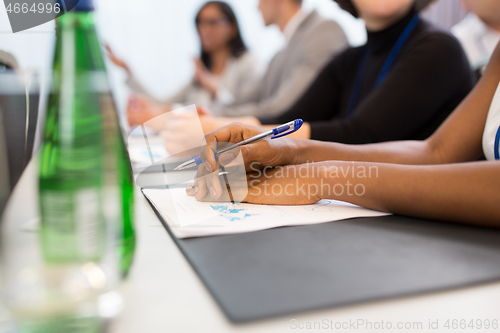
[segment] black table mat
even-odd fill
[[[185,239],[179,239],[174,236],[160,214],[155,210],[156,214],[227,316],[232,322],[244,322],[324,308],[463,287],[500,280],[500,234],[497,230],[421,220],[398,216],[388,216],[372,218],[361,218],[314,225],[286,227],[241,234]]]

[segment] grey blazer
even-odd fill
[[[330,59],[348,47],[347,39],[341,27],[334,21],[321,17],[317,12],[313,10],[299,26],[286,47],[277,54],[271,61],[264,77],[244,96],[236,96],[235,102],[230,106],[210,106],[217,116],[277,116],[283,113],[297,101],[312,83],[321,70]]]

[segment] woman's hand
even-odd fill
[[[194,58],[195,67],[195,71],[194,78],[200,85],[211,93],[213,98],[215,98],[217,94],[219,87],[216,77],[211,73],[201,61],[200,59]]]
[[[241,201],[254,204],[277,205],[302,205],[313,204],[321,200],[323,196],[321,185],[321,174],[318,170],[320,164],[304,164],[302,165],[290,165],[282,167],[272,168],[266,168],[257,172],[247,174],[246,179],[246,184],[242,184],[240,180],[229,182],[231,186],[221,188],[218,173],[209,173],[203,172],[203,177],[198,177],[196,182],[188,187],[186,191],[188,195],[195,196],[198,201]],[[241,193],[247,196],[241,197]]]
[[[130,74],[131,72],[126,62],[116,56],[113,52],[108,44],[104,44],[104,46],[108,53],[108,56],[111,62],[125,70],[126,72]]]
[[[147,122],[154,118],[171,111],[171,108],[156,103],[145,98],[141,97],[137,95],[131,95],[128,102],[127,109],[127,113],[128,121],[130,126],[137,126],[142,125]],[[150,122],[153,128],[159,130],[163,130],[164,123],[158,124],[152,124],[155,122]]]
[[[162,132],[162,136],[164,140],[167,150],[179,151],[191,149],[192,147],[199,146],[206,134],[233,123],[233,118],[215,117],[202,108],[197,107],[197,113],[179,113],[171,112],[166,118],[166,123]]]
[[[263,129],[243,124],[231,124],[208,134],[205,139],[201,155],[203,162],[200,166],[193,186],[188,189],[188,193],[195,195],[199,201],[209,195],[212,199],[217,200],[223,196],[224,192],[218,177],[219,166],[232,168],[237,164],[243,164],[246,172],[259,172],[266,167],[275,167],[284,165],[295,164],[295,145],[293,140],[286,138],[282,138],[275,140],[267,140],[240,147],[222,154],[217,160],[213,152],[230,143],[237,143],[254,136],[263,133]]]
[[[265,169],[259,172],[248,174],[248,194],[244,201],[253,204],[280,205],[302,205],[313,204],[321,200],[323,194],[320,186],[322,174],[318,171],[319,164],[304,164],[300,165],[291,165],[269,169]]]
[[[195,147],[199,147],[204,137],[204,130],[200,120],[209,116],[200,117],[197,113],[191,112],[182,112],[172,111],[165,118],[165,124],[164,128],[161,132],[165,147],[170,154],[178,154],[193,148]]]
[[[269,139],[247,145],[242,146],[235,150],[226,152],[219,157],[220,165],[225,166],[229,166],[241,150],[242,157],[246,167],[247,172],[260,170],[266,167],[273,167],[294,164],[296,164],[295,153],[296,145],[293,139],[283,137],[275,140]],[[205,137],[206,143],[205,147],[210,147],[214,150],[218,144],[237,143],[255,136],[266,131],[261,128],[241,123],[233,123],[227,126],[222,127],[210,133]],[[201,154],[206,158],[208,155],[206,149]]]

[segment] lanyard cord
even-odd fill
[[[494,154],[495,160],[500,160],[500,127],[499,127],[495,137],[494,146]]]
[[[385,79],[401,50],[406,43],[420,21],[418,14],[416,14],[403,31],[396,42],[387,58],[377,79],[374,88],[375,88],[381,85]],[[365,74],[368,62],[369,50],[367,45],[363,52],[355,81],[348,108],[347,116],[351,117],[353,114],[357,105],[362,84]]]

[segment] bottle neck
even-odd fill
[[[76,72],[85,71],[105,71],[105,67],[99,39],[95,28],[93,12],[79,11],[71,11],[57,19],[57,36],[55,58],[55,64],[62,65],[63,61],[73,63]]]
[[[83,28],[87,27],[94,26],[94,16],[92,11],[71,11],[57,18],[57,28],[64,28],[70,26],[79,26]]]

